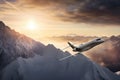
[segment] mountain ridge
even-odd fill
[[[89,59],[83,55],[82,54],[78,54],[67,59],[62,61],[58,60],[69,55],[72,55],[68,52],[64,52],[61,50],[56,48],[54,45],[50,44],[49,44],[46,46],[43,44],[23,35],[16,32],[8,27],[7,27],[2,23],[0,21],[0,28],[2,25],[2,29],[0,29],[0,40],[1,44],[0,49],[0,80],[42,80],[120,80],[120,76],[118,76],[116,75],[106,68],[101,66],[94,62]]]
[[[7,65],[9,63],[14,60],[18,57],[23,57],[25,58],[34,56],[34,53],[38,54],[42,53],[41,50],[42,52],[42,48],[46,47],[41,43],[34,40],[28,37],[13,30],[12,30],[1,21],[0,22],[0,51],[1,49],[0,58],[1,56],[0,60],[1,66],[0,64],[0,69]],[[40,48],[40,49],[38,48],[39,46]],[[2,64],[3,63],[5,64]]]

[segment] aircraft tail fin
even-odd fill
[[[71,42],[68,42],[69,46],[73,49],[76,48]]]

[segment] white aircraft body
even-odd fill
[[[74,52],[79,52],[76,54],[80,54],[80,53],[88,50],[104,42],[104,41],[106,41],[101,38],[97,38],[93,40],[83,44],[81,44],[78,46],[73,45],[71,42],[68,42],[69,46],[73,49]],[[59,60],[61,61],[66,59],[74,55],[70,55],[66,57],[65,57]],[[65,49],[68,48],[67,46]]]
[[[81,52],[86,51],[104,42],[104,40],[100,38],[96,38],[98,39],[95,39],[86,43],[82,44],[81,44],[78,46],[73,45],[72,43],[68,42],[69,46],[73,49],[74,52]]]

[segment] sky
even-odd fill
[[[120,1],[118,0],[0,0],[0,20],[4,22],[10,27],[21,33],[26,35],[37,40],[39,40],[42,38],[55,36],[68,35],[72,34],[86,36],[105,36],[120,35]]]
[[[53,44],[58,48],[63,49],[68,45],[66,41],[71,41],[74,43],[79,43],[79,44],[87,41],[96,37],[96,36],[99,37],[104,36],[109,37],[114,35],[116,36],[120,35],[120,0],[0,0],[0,20],[2,21],[12,29],[13,29],[18,32],[30,37],[47,45],[48,44]],[[107,60],[105,59],[111,59],[115,56],[115,60],[118,55],[115,55],[116,54],[120,53],[119,52],[119,47],[117,53],[116,47],[109,50],[109,47],[114,47],[113,44],[116,41],[109,42],[109,45],[103,45],[106,47],[102,47],[102,50],[97,50],[99,54],[104,53],[101,55],[105,55],[107,57],[102,56],[104,62]],[[104,49],[108,50],[108,53],[111,53],[110,58],[108,55]],[[70,47],[68,50],[69,51],[73,54],[74,54]],[[98,54],[94,56],[99,56]],[[94,58],[97,59],[98,57]],[[112,60],[107,63],[111,62]],[[113,62],[114,64],[114,59]]]

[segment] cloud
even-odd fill
[[[65,36],[56,36],[50,37],[51,39],[59,41],[64,41],[68,42],[66,41],[78,42],[79,41],[80,42],[84,42],[90,40],[94,38],[98,38],[95,36],[82,36],[74,34],[69,34]]]
[[[18,0],[0,0],[0,4],[5,4],[5,1],[12,2],[16,2]]]
[[[120,42],[120,36],[113,36],[111,37],[110,38],[110,39],[104,43],[96,47],[89,51],[88,52],[87,54],[95,61],[100,64],[107,67],[114,72],[119,71],[120,71],[120,62],[119,64],[120,58],[120,44],[119,46]]]
[[[7,1],[12,3],[16,5],[21,9],[24,10],[24,9],[29,10],[34,9],[38,11],[51,11],[48,13],[52,13],[52,15],[53,13],[52,18],[53,16],[59,20],[69,22],[83,23],[100,24],[120,25],[120,1],[118,0],[7,0]],[[4,0],[0,0],[0,4],[3,3],[5,4]],[[0,10],[3,10],[2,6],[1,8],[0,6]],[[41,10],[41,8],[44,8],[44,10]],[[49,15],[51,14],[46,14]]]
[[[119,25],[120,23],[120,1],[118,0],[25,0],[24,3],[26,3],[26,4],[35,6],[40,7],[51,7],[52,10],[56,12],[56,16],[61,20],[66,21],[82,23],[95,23],[95,24],[97,23],[102,24],[100,23],[105,24],[112,24]]]
[[[109,37],[109,38],[108,37],[104,37],[102,38],[108,38],[108,39],[108,40],[100,45],[97,46],[86,52],[82,52],[84,53],[94,61],[101,65],[106,67],[110,69],[110,70],[114,72],[119,71],[120,71],[120,62],[119,64],[120,58],[120,44],[119,46],[120,42],[120,36],[113,36]],[[72,34],[64,36],[59,36],[53,37],[51,38],[55,41],[58,41],[60,44],[60,40],[62,43],[65,42],[72,41],[73,43],[77,43],[76,45],[80,45],[78,43],[82,43],[86,42],[95,38],[98,38],[95,36],[80,36],[75,34]]]

